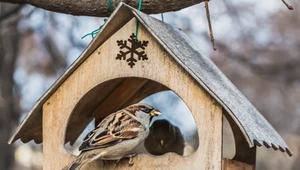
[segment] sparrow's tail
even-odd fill
[[[77,157],[75,161],[74,161],[70,164],[61,170],[81,170],[82,168],[83,167],[88,163],[90,158],[89,155],[90,154],[88,154],[84,152],[82,153]]]

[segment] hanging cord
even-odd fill
[[[92,36],[92,38],[94,38],[102,28],[105,24],[107,22],[107,18],[105,18],[104,21],[104,23],[97,29],[81,37],[81,39],[83,39],[87,37],[88,36]]]
[[[205,2],[206,13],[209,29],[210,33],[210,37],[213,47],[214,50],[218,50],[217,49],[215,45],[214,37],[213,33],[212,26],[210,18],[210,15],[208,1],[210,0],[204,0]]]
[[[138,41],[138,34],[139,26],[139,22],[137,18],[136,21],[136,41]],[[138,11],[141,11],[141,9],[143,1],[141,0],[139,0],[138,5]]]
[[[109,10],[112,12],[114,11],[113,5],[111,0],[109,0],[107,1]]]
[[[93,39],[99,32],[106,23],[108,19],[106,17],[103,21],[105,22],[97,29],[87,34],[86,34],[80,38],[82,39],[86,38],[88,36],[92,36]],[[112,12],[114,11],[113,4],[112,6],[112,2],[113,1],[109,0],[107,1],[109,10]]]

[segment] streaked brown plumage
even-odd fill
[[[97,159],[108,160],[119,160],[125,157],[131,157],[135,154],[130,152],[146,139],[149,133],[149,125],[153,116],[157,116],[160,115],[160,112],[151,106],[144,104],[134,104],[114,113],[111,114],[101,121],[96,128],[86,135],[79,149],[81,153],[73,163],[63,169],[66,170],[75,170],[83,168],[87,164],[92,161]]]

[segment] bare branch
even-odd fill
[[[206,13],[208,23],[210,35],[211,43],[212,41],[213,48],[216,52],[217,49],[215,43],[213,32],[211,21],[210,17],[209,6],[209,0],[204,0],[205,3]]]
[[[256,63],[252,62],[249,58],[245,57],[248,55],[235,52],[231,51],[230,49],[226,47],[226,44],[219,42],[218,41],[217,45],[222,53],[227,57],[238,62],[238,63],[243,65],[249,68],[254,73],[259,76],[263,78],[271,81],[275,81],[282,80],[284,83],[299,82],[299,74],[300,56],[296,59],[290,59],[283,63],[274,63],[270,64]],[[255,49],[259,52],[263,52],[261,50],[266,50],[264,49]]]
[[[282,0],[282,1],[286,6],[289,10],[293,10],[294,9],[293,6],[289,5],[285,0]]]
[[[65,13],[75,15],[82,15],[91,16],[106,17],[110,15],[111,11],[109,10],[107,0],[82,0],[78,1],[70,0],[63,0],[65,1],[59,0],[0,0],[0,2],[6,2],[20,4],[29,4],[37,7],[56,12]],[[148,14],[165,13],[163,12],[175,11],[197,4],[202,2],[204,0],[182,0],[184,1],[172,0],[165,1],[159,0],[143,0],[142,11]],[[135,8],[137,8],[138,0],[111,0],[114,8],[118,5],[121,1]]]

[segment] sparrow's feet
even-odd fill
[[[129,163],[128,161],[129,166],[132,166],[134,164],[133,157],[137,155],[137,153],[134,153],[126,155],[125,154],[124,158],[129,158]]]
[[[129,167],[130,166],[134,165],[133,158],[134,157],[130,157],[129,160],[128,165],[129,163]]]

